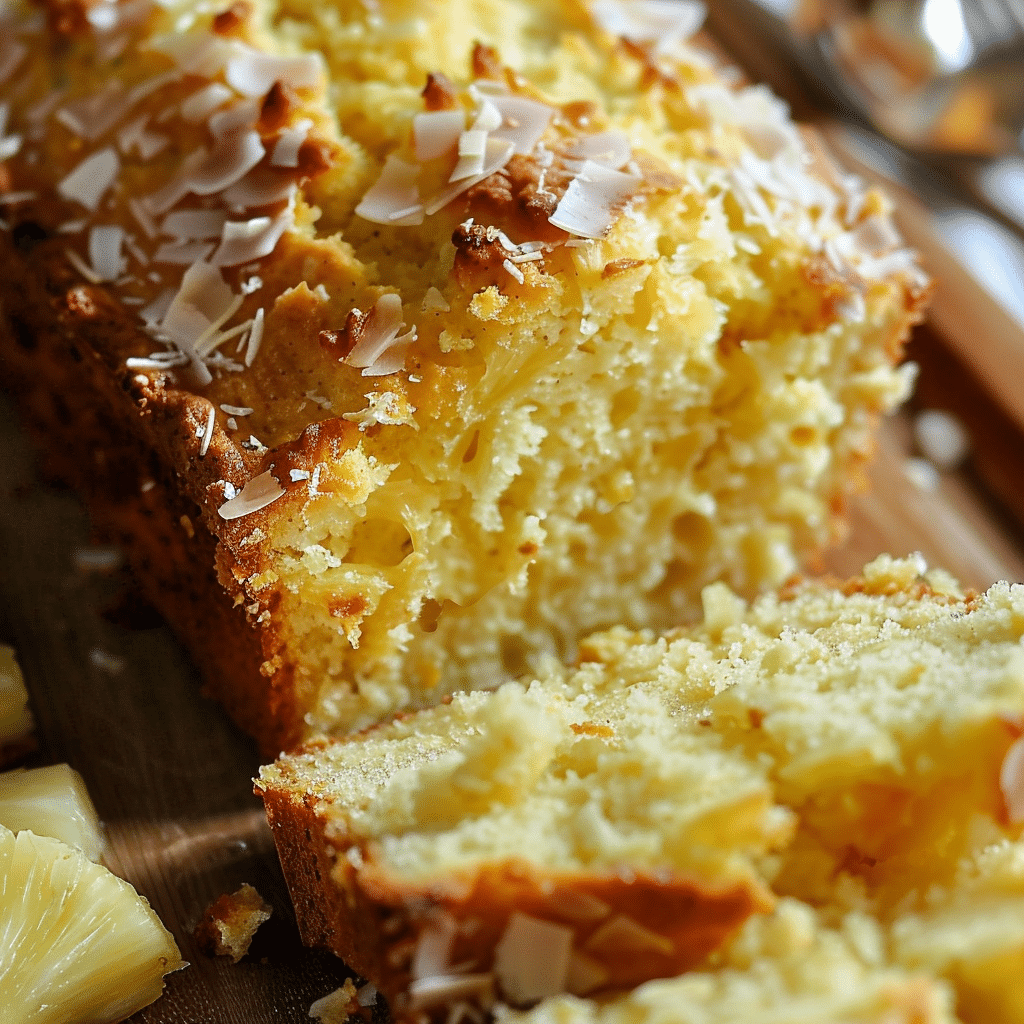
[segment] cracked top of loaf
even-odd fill
[[[893,229],[884,199],[835,169],[764,88],[747,86],[693,41],[700,5],[642,0],[362,3],[51,0],[38,6],[7,0],[0,37],[0,141],[3,232],[12,257],[47,275],[52,318],[90,343],[136,413],[136,430],[219,544],[218,575],[230,598],[244,607],[277,708],[246,722],[270,750],[319,729],[348,730],[463,687],[514,676],[546,652],[570,657],[579,633],[615,622],[664,624],[695,611],[700,586],[723,576],[745,594],[779,582],[841,531],[844,497],[858,483],[876,418],[905,395],[910,377],[893,366],[928,284]]]

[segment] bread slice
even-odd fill
[[[701,587],[720,577],[745,596],[778,583],[842,532],[845,496],[860,482],[876,419],[906,395],[910,372],[893,367],[928,285],[892,227],[884,199],[834,170],[764,89],[733,86],[736,75],[690,41],[699,5],[598,2],[247,0],[217,8],[194,1],[31,5],[19,0],[5,7],[2,52],[2,372],[50,454],[52,468],[87,492],[98,524],[124,544],[145,591],[191,646],[213,691],[270,754],[320,731],[347,732],[471,686],[517,677],[548,656],[574,659],[579,636],[613,624],[667,626],[697,612]]]
[[[983,595],[964,594],[948,574],[926,571],[921,559],[882,556],[844,586],[806,580],[748,605],[721,583],[705,588],[703,623],[659,634],[617,628],[585,639],[576,669],[547,664],[543,673],[492,692],[471,693],[344,741],[320,742],[264,768],[256,786],[265,803],[306,942],[330,947],[385,994],[400,1017],[503,1002],[522,1005],[562,992],[597,995],[714,964],[713,955],[750,916],[765,913],[779,896],[826,909],[830,928],[849,913],[867,914],[893,945],[892,969],[941,976],[956,985],[967,954],[925,950],[930,921],[967,901],[962,862],[994,842],[1016,842],[1020,832],[1020,732],[1024,711],[1024,586],[999,584]],[[977,964],[1024,952],[1021,929],[1004,929],[973,955]]]

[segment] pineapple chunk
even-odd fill
[[[122,1020],[157,999],[163,991],[163,975],[185,966],[173,939],[145,900],[127,883],[58,840],[0,828],[0,1007],[5,1007],[5,1024],[111,1024]]]
[[[97,813],[81,776],[66,763],[29,770],[22,769],[0,773],[0,824],[15,832],[29,830],[37,835],[55,838],[83,852],[91,861],[99,862],[104,849],[105,841]]]
[[[32,748],[31,735],[34,724],[28,705],[28,696],[20,669],[15,659],[13,649],[0,643],[0,765]]]

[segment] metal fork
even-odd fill
[[[895,142],[918,149],[989,156],[1019,148],[1024,127],[1024,3],[1017,0],[828,0],[818,3],[818,29],[813,39],[826,63],[832,67],[847,99]]]

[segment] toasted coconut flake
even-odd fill
[[[601,238],[606,234],[622,205],[637,192],[642,182],[642,178],[606,167],[588,159],[569,186],[549,220],[554,225],[576,236],[591,239]]]
[[[490,995],[495,977],[489,973],[429,977],[415,980],[409,985],[409,1008],[414,1011],[437,1005],[441,1005],[468,998],[486,999]]]
[[[502,115],[502,123],[491,131],[491,137],[511,142],[514,146],[514,153],[523,155],[532,152],[547,128],[555,112],[553,108],[544,103],[521,96],[501,95],[491,97],[490,101]]]
[[[561,889],[547,898],[546,904],[554,913],[574,921],[593,922],[601,920],[609,915],[611,907],[608,903],[593,895],[580,890],[568,889]]]
[[[89,256],[92,268],[99,281],[107,282],[116,280],[124,270],[125,262],[122,256],[122,246],[125,235],[124,230],[119,225],[93,227],[90,233],[88,246]]]
[[[495,948],[494,969],[503,992],[510,1001],[519,1004],[528,1004],[564,991],[574,936],[573,929],[515,912],[510,917],[505,932]]]
[[[309,119],[301,119],[293,124],[282,129],[272,154],[270,162],[272,166],[289,167],[297,167],[299,162],[299,152],[308,135],[314,123]]]
[[[514,263],[509,258],[502,261],[505,270],[521,284],[525,282],[525,276],[522,270]]]
[[[257,207],[269,206],[285,201],[290,202],[297,192],[297,186],[292,178],[284,174],[262,167],[257,167],[228,189],[223,192],[222,199],[229,209],[237,212]]]
[[[424,162],[440,157],[455,148],[465,127],[465,114],[461,109],[420,112],[414,116],[413,123],[414,150],[417,160]]]
[[[113,183],[119,171],[120,162],[116,152],[108,146],[86,158],[56,186],[62,198],[78,202],[91,211],[95,211],[104,195]]]
[[[603,953],[609,956],[621,956],[627,954],[657,953],[670,956],[674,951],[674,944],[669,938],[647,928],[626,915],[618,914],[592,934],[584,946],[586,950],[593,953]]]
[[[376,223],[410,226],[422,223],[424,210],[421,204],[417,182],[419,167],[392,154],[387,159],[377,182],[368,190],[355,210],[356,214],[366,220]]]
[[[200,123],[229,100],[236,95],[231,89],[219,82],[212,82],[193,93],[181,103],[180,110],[182,117],[186,120],[193,123]]]
[[[219,517],[230,521],[267,507],[286,493],[269,470],[248,481],[236,496],[224,502],[218,509]]]
[[[69,262],[86,280],[93,284],[98,284],[102,282],[90,265],[86,263],[78,253],[71,249],[66,249],[65,253]]]
[[[226,82],[243,95],[251,97],[262,97],[277,81],[294,89],[313,88],[320,82],[323,72],[322,60],[319,54],[311,54],[295,57],[281,57],[246,48],[243,52],[228,61],[225,73]]]
[[[264,309],[260,308],[254,316],[248,337],[244,359],[244,365],[247,367],[251,366],[259,350],[262,341],[265,318]]]
[[[219,408],[228,415],[244,417],[252,414],[255,410],[250,407],[235,406],[230,404],[222,403]]]

